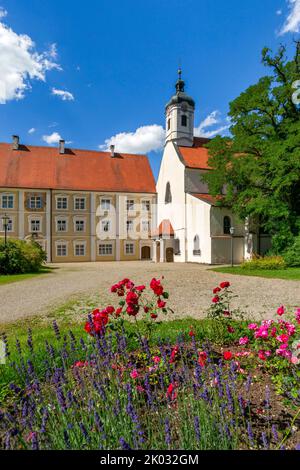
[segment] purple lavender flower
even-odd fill
[[[300,443],[297,443],[295,447],[295,450],[300,450]]]
[[[60,340],[61,337],[59,328],[56,321],[54,320],[52,324],[53,325],[53,329],[57,340]]]
[[[87,442],[90,442],[90,437],[87,430],[85,426],[81,421],[79,424],[79,426],[81,431],[84,437]]]
[[[251,424],[252,423],[248,422],[247,427],[248,436],[249,440],[251,446],[254,447],[254,437]]]
[[[123,437],[122,436],[119,440],[119,441],[121,445],[123,450],[131,450],[131,448],[129,444],[127,443]]]
[[[276,426],[274,425],[272,425],[272,431],[273,437],[276,443],[277,442],[279,441],[279,438]]]
[[[196,439],[199,443],[201,438],[200,423],[199,418],[200,417],[196,416],[194,418],[194,426],[196,438]]]
[[[169,420],[167,417],[165,420],[165,441],[168,446],[170,446],[171,442],[171,432]]]
[[[29,327],[28,332],[27,344],[29,349],[32,354],[33,354],[34,350],[33,349],[33,344],[32,331]]]
[[[261,439],[265,449],[269,449],[269,445],[266,434],[265,432],[262,432],[261,437]]]

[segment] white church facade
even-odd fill
[[[166,105],[166,141],[157,182],[157,217],[158,227],[153,234],[153,261],[158,262],[172,261],[179,262],[196,262],[208,264],[229,264],[232,260],[235,264],[250,258],[254,252],[264,253],[269,247],[269,237],[260,234],[258,227],[249,226],[247,222],[238,220],[229,209],[217,205],[215,200],[209,193],[207,184],[202,181],[201,177],[205,172],[210,171],[208,164],[208,149],[203,146],[210,140],[203,138],[194,137],[194,118],[195,104],[193,99],[184,92],[184,83],[179,70],[179,76],[176,86],[176,93]]]

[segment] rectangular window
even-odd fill
[[[12,219],[8,219],[7,222],[7,232],[13,232],[13,221]],[[5,229],[3,221],[2,216],[0,216],[0,231],[3,232],[5,231]]]
[[[57,225],[57,232],[66,232],[67,230],[67,221],[64,219],[58,219],[56,223]]]
[[[134,209],[134,200],[128,200],[127,199],[126,204],[127,211],[133,211]]]
[[[181,125],[184,127],[188,126],[187,125],[187,117],[186,115],[182,115],[181,118]]]
[[[150,211],[150,201],[148,200],[144,201],[142,201],[142,211]]]
[[[109,199],[101,199],[101,210],[109,211],[110,209],[111,204],[111,200]]]
[[[111,244],[99,244],[99,254],[100,256],[111,255],[113,254],[113,245]]]
[[[75,245],[75,256],[85,256],[85,244],[79,244],[79,243]]]
[[[133,230],[133,221],[131,220],[127,220],[126,222],[126,226],[127,232],[132,232]]]
[[[75,210],[85,210],[86,206],[86,199],[84,198],[75,198]]]
[[[32,209],[41,209],[42,207],[42,197],[40,196],[31,196],[29,200],[29,208]]]
[[[150,228],[150,222],[147,220],[143,220],[142,223],[142,231],[145,232],[149,232]]]
[[[75,231],[78,232],[84,232],[85,230],[85,221],[83,220],[76,220],[75,223]]]
[[[56,200],[56,206],[57,210],[64,210],[68,208],[68,198],[66,197],[58,197]]]
[[[39,219],[31,219],[30,224],[31,232],[40,232],[41,230],[41,220]]]
[[[57,244],[56,247],[56,254],[58,257],[61,256],[67,256],[67,245],[65,244]]]
[[[132,243],[126,243],[125,246],[125,254],[128,255],[133,255],[134,253],[134,244]]]
[[[106,220],[102,220],[101,223],[102,231],[105,232],[109,232],[110,230],[110,221]]]
[[[2,195],[2,209],[13,209],[14,207],[14,196],[12,195]]]

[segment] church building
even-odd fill
[[[208,163],[208,150],[205,146],[210,140],[194,136],[194,121],[195,103],[193,99],[185,93],[185,84],[181,77],[180,69],[175,93],[165,107],[166,123],[166,140],[157,183],[157,214],[158,226],[153,235],[154,240],[153,257],[154,262],[174,261],[181,262],[195,262],[211,264],[239,263],[246,259],[250,258],[253,252],[265,252],[269,247],[270,240],[268,236],[260,235],[258,228],[236,218],[229,209],[218,206],[216,199],[209,194],[207,183],[202,181],[202,176],[210,170]]]

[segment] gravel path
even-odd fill
[[[65,264],[56,265],[53,273],[15,283],[0,286],[0,324],[11,322],[37,315],[45,315],[54,308],[73,299],[95,294],[100,294],[104,304],[108,302],[113,303],[115,299],[109,293],[109,288],[111,284],[125,277],[129,277],[137,283],[148,283],[151,278],[164,276],[164,284],[170,294],[169,306],[175,310],[174,317],[191,316],[197,318],[203,317],[212,297],[211,289],[223,280],[229,280],[235,293],[239,296],[234,305],[247,312],[247,316],[259,319],[263,317],[272,317],[278,306],[283,304],[292,308],[300,306],[300,282],[223,274],[210,271],[208,267],[204,265],[175,263],[156,264],[149,262],[108,262],[106,263],[87,263]]]

